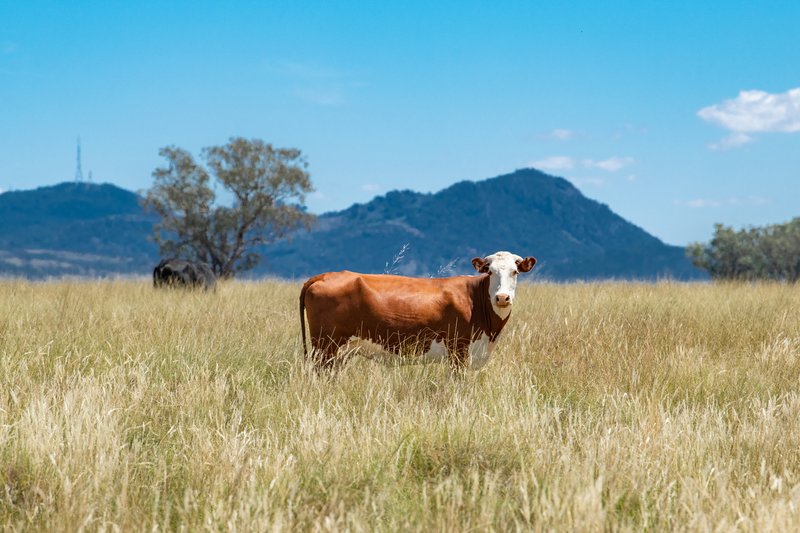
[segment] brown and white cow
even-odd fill
[[[304,353],[308,356],[306,349],[305,316],[306,311],[312,346],[312,356],[318,368],[331,368],[342,364],[347,354],[338,354],[340,348],[354,338],[368,340],[401,357],[403,362],[448,362],[453,369],[471,368],[478,369],[485,365],[510,315],[514,299],[518,273],[531,271],[537,260],[532,257],[525,258],[502,251],[483,258],[475,257],[471,262],[480,275],[443,278],[415,278],[391,275],[369,275],[346,271],[325,273],[310,278],[301,289],[299,310]]]

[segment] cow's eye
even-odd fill
[[[516,277],[518,273],[517,271],[512,271],[511,274],[512,277]]]

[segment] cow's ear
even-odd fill
[[[476,270],[481,273],[488,273],[489,269],[489,262],[484,259],[480,257],[476,257],[472,259],[472,264],[475,269]]]
[[[524,259],[516,262],[518,271],[521,272],[528,272],[533,268],[537,261],[534,257],[527,257]]]

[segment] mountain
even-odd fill
[[[93,277],[120,274],[141,274],[151,270],[158,257],[157,247],[147,239],[156,219],[143,213],[136,194],[110,184],[100,184],[67,182],[33,190],[0,193],[0,274],[33,278],[68,275]]]
[[[612,212],[607,206],[587,198],[567,181],[529,168],[478,182],[462,181],[434,194],[398,190],[341,211],[321,215],[311,232],[298,232],[290,238],[261,249],[263,261],[250,277],[269,275],[298,279],[323,271],[347,269],[364,272],[390,272],[423,276],[471,272],[470,258],[502,250],[537,257],[536,277],[554,280],[595,279],[692,279],[705,277],[685,259],[683,248],[667,245]],[[0,274],[38,278],[63,275],[100,276],[120,274],[149,274],[159,255],[156,246],[147,239],[156,220],[142,212],[136,194],[109,184],[64,183],[55,186],[0,194]]]
[[[607,206],[587,198],[565,179],[548,175],[533,169],[522,170],[478,182],[462,181],[434,194],[425,194],[409,191],[394,191],[364,204],[356,204],[342,211],[321,215],[314,230],[267,247],[258,272],[296,278],[323,271],[345,269],[364,272],[392,272],[419,276],[472,272],[470,258],[503,250],[537,257],[536,276],[554,280],[599,279],[693,279],[705,277],[686,260],[683,248],[666,244],[612,212]],[[393,265],[394,256],[405,247],[405,254]]]

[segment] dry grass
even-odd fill
[[[146,282],[36,283],[0,281],[0,529],[74,529],[401,530],[718,530],[787,531],[800,525],[800,288],[776,285],[589,284],[521,286],[510,325],[486,370],[459,381],[442,366],[386,367],[359,359],[334,378],[321,378],[304,369],[300,355],[296,283],[225,283],[216,294],[153,291]]]

